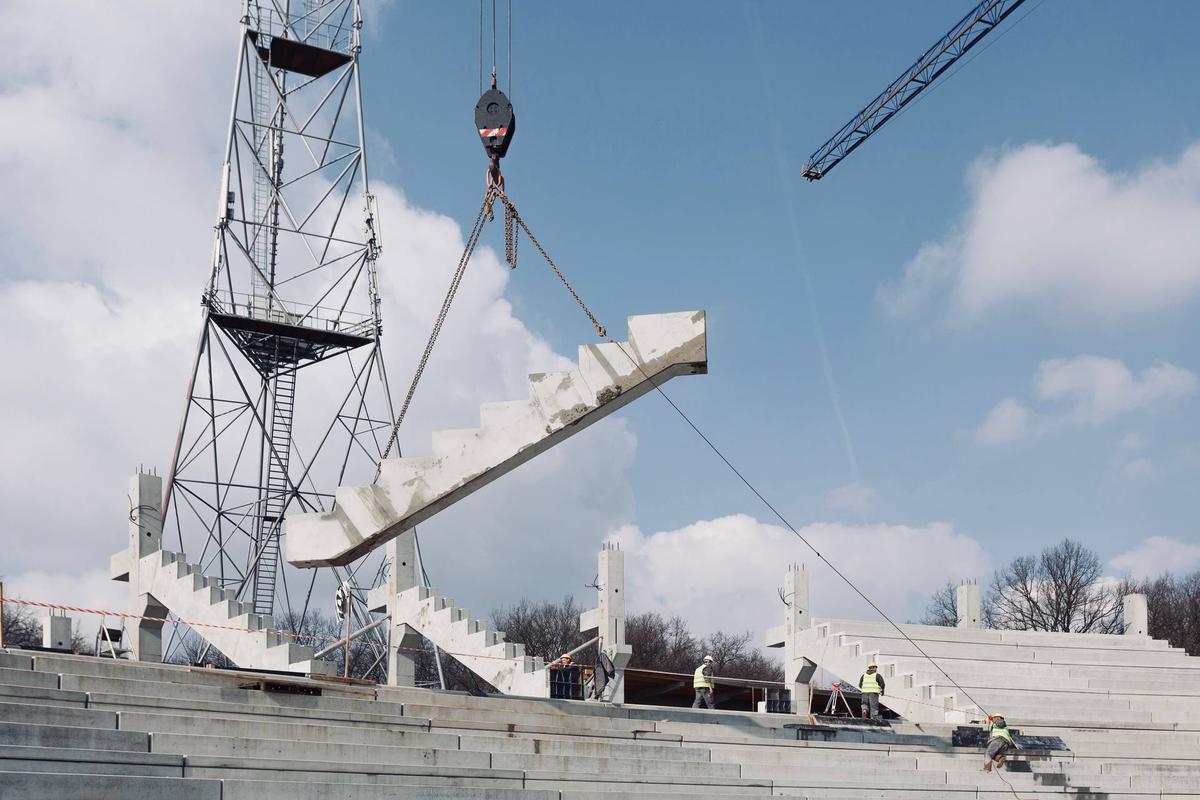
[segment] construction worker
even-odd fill
[[[1003,766],[1007,755],[1010,751],[1016,749],[1016,745],[1009,730],[1003,714],[996,713],[989,715],[991,726],[986,752],[986,760],[981,772],[990,773],[993,768],[993,763],[997,767]]]
[[[579,668],[574,664],[571,655],[564,653],[557,662],[551,663],[550,687],[552,699],[582,699],[582,689],[579,679]]]
[[[868,665],[865,673],[861,676],[858,684],[861,694],[862,717],[876,720],[880,718],[879,699],[883,694],[885,689],[885,682],[882,675],[878,673],[878,664],[872,659]]]
[[[701,665],[697,667],[694,673],[693,685],[695,690],[695,697],[692,708],[699,708],[702,700],[710,710],[715,708],[714,694],[715,682],[713,678],[713,668],[714,658],[710,655],[706,655]]]

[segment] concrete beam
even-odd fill
[[[579,366],[573,371],[529,375],[530,399],[483,405],[478,429],[434,432],[431,457],[386,459],[377,484],[339,487],[333,512],[287,515],[287,560],[299,567],[345,565],[392,539],[677,375],[707,373],[705,315],[699,311],[629,317],[629,342],[592,344],[579,347]]]

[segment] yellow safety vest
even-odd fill
[[[1005,740],[1010,744],[1015,745],[1010,733],[1007,728],[999,728],[993,725],[990,731],[990,738],[1000,738]]]
[[[863,674],[861,682],[861,690],[864,694],[869,693],[880,694],[882,690],[877,677],[879,673],[871,673],[867,672]]]
[[[704,676],[703,672],[705,668],[703,664],[695,669],[694,675],[693,686],[698,689],[703,688],[711,689],[715,687],[714,683],[711,679]]]

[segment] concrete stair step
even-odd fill
[[[149,752],[149,737],[146,733],[124,730],[111,730],[88,727],[49,725],[24,722],[0,722],[0,745],[36,747],[41,748],[67,748],[91,750],[116,750],[134,752]]]
[[[329,800],[334,797],[340,800],[561,800],[558,791],[528,790],[519,788],[479,787],[451,784],[435,785],[418,783],[410,785],[362,783],[322,783],[233,779],[223,781],[223,800]]]
[[[99,775],[0,771],[0,795],[7,800],[61,800],[67,798],[138,798],[142,800],[222,800],[222,786],[219,780],[204,780],[175,777],[146,777],[123,775]]]
[[[78,708],[53,706],[36,703],[29,704],[9,703],[0,703],[0,722],[28,723],[60,726],[117,730],[117,718],[115,712],[88,708]]]

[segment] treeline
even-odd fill
[[[1113,578],[1105,576],[1099,555],[1080,543],[1066,538],[1036,555],[1018,557],[995,571],[982,594],[982,625],[993,629],[1116,634],[1124,633],[1123,598],[1130,593],[1146,594],[1148,607],[1148,632],[1151,637],[1168,640],[1172,646],[1184,648],[1190,655],[1200,655],[1200,571],[1178,576],[1168,573],[1153,579]],[[931,597],[921,624],[954,626],[958,620],[957,587],[951,581]]]
[[[657,613],[647,612],[626,618],[626,640],[634,651],[629,667],[690,674],[706,655],[712,655],[718,676],[776,681],[783,680],[782,664],[763,655],[750,631],[734,633],[718,631],[706,637],[695,635],[679,615],[666,618]],[[574,649],[589,638],[578,630],[579,616],[583,610],[571,595],[558,602],[539,602],[523,599],[515,605],[494,610],[490,617],[495,630],[505,631],[507,641],[524,643],[526,654],[541,656],[548,661]],[[490,688],[451,657],[443,653],[442,669],[447,689],[486,691]],[[417,683],[423,685],[440,685],[431,647],[426,643],[428,649],[418,654]],[[573,656],[578,663],[593,664],[596,658],[596,647],[592,645]]]

